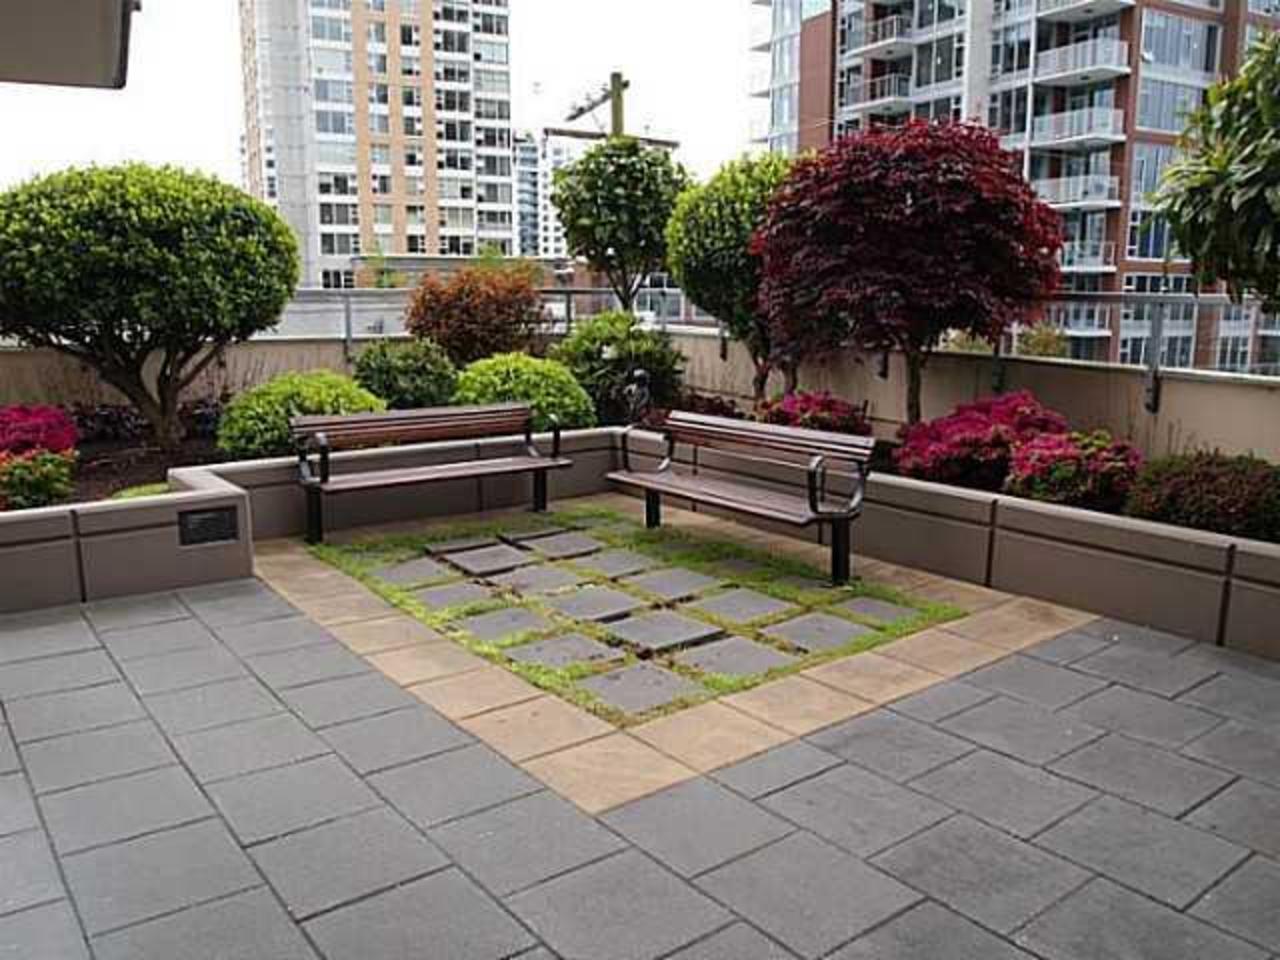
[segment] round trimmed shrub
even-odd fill
[[[1058,504],[1108,512],[1120,512],[1142,464],[1141,453],[1126,442],[1114,440],[1106,430],[1090,433],[1042,434],[1014,447],[1005,490],[1013,495]]]
[[[532,409],[535,430],[549,430],[553,418],[564,429],[590,427],[597,423],[592,400],[567,367],[555,360],[539,359],[516,353],[507,353],[477,361],[466,367],[459,376],[454,402],[458,404],[481,405],[514,402],[529,404]]]
[[[668,409],[676,406],[681,393],[684,357],[673,347],[666,333],[644,329],[635,317],[624,312],[605,312],[582,323],[553,350],[552,356],[564,364],[593,399],[598,418],[604,424],[625,423],[629,413],[626,390],[635,371],[644,370],[649,376],[650,403],[653,407]]]
[[[232,457],[255,458],[285,455],[293,452],[288,422],[292,417],[307,415],[334,415],[384,411],[387,405],[381,399],[358,385],[350,378],[332,371],[318,370],[309,372],[285,374],[238,396],[228,405],[222,417],[218,433],[218,447]]]
[[[1228,456],[1214,451],[1152,460],[1140,474],[1129,496],[1127,510],[1131,516],[1229,535],[1280,543],[1280,468],[1264,460],[1251,456]]]
[[[432,407],[448,404],[456,388],[457,370],[442,348],[429,338],[400,343],[384,340],[374,343],[361,352],[355,363],[355,379],[360,386],[384,400],[391,409],[398,410]]]
[[[68,500],[74,491],[73,475],[76,459],[74,452],[32,449],[22,453],[0,452],[0,511],[40,508]]]

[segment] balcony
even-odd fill
[[[909,17],[896,15],[867,23],[861,36],[852,37],[850,53],[855,56],[881,60],[895,60],[911,55],[913,48],[911,40],[913,30]]]
[[[1124,140],[1124,115],[1122,110],[1107,108],[1086,108],[1064,112],[1042,115],[1034,118],[1031,137],[1032,147],[1050,147],[1061,149],[1095,150]]]
[[[1067,45],[1042,52],[1037,56],[1035,78],[1037,82],[1057,86],[1070,86],[1092,83],[1115,78],[1129,74],[1129,43],[1110,39],[1096,39]]]
[[[1101,302],[1071,302],[1052,304],[1047,313],[1048,321],[1071,336],[1098,337],[1110,337],[1113,312],[1112,305]]]
[[[1057,208],[1082,210],[1115,208],[1121,205],[1118,177],[1100,174],[1090,174],[1062,178],[1035,180],[1033,186],[1039,196],[1047,203]]]
[[[1062,271],[1072,273],[1095,272],[1114,272],[1116,268],[1116,246],[1113,242],[1097,241],[1069,241],[1063,245],[1059,257]]]
[[[904,74],[890,74],[867,81],[850,89],[850,105],[859,110],[884,115],[899,114],[909,112],[911,108],[910,90],[911,84],[910,77]]]
[[[1038,18],[1044,20],[1073,23],[1085,21],[1104,16],[1117,14],[1136,5],[1134,0],[1038,0],[1037,5]]]
[[[749,96],[756,98],[768,98],[772,91],[772,70],[768,67],[752,71],[749,81]]]

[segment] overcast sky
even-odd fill
[[[745,149],[749,116],[748,77],[752,64],[748,48],[752,19],[762,11],[745,0],[512,0],[514,122],[523,129],[561,123],[569,106],[605,83],[611,70],[622,69],[633,83],[628,105],[628,130],[682,141],[681,158],[703,176]],[[4,121],[4,145],[0,150],[0,187],[74,164],[107,163],[133,159],[199,168],[240,183],[238,142],[242,130],[238,22],[235,0],[147,0],[134,20],[129,81],[125,91],[73,90],[0,83],[0,116]],[[600,124],[608,124],[607,111],[600,111]]]

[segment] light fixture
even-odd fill
[[[122,88],[126,81],[132,15],[141,8],[140,0],[6,0],[0,7],[0,81],[90,87]]]

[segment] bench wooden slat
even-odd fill
[[[735,420],[677,411],[670,414],[664,426],[665,430],[679,442],[728,450],[754,447],[806,457],[820,454],[829,457],[861,463],[870,462],[875,444],[874,438]]]
[[[764,518],[777,520],[799,526],[810,526],[817,518],[810,510],[806,499],[750,485],[696,475],[677,474],[669,471],[653,473],[618,471],[608,475],[608,480],[668,495],[686,498],[711,506],[720,506]]]
[[[394,469],[335,476],[319,487],[322,492],[332,494],[372,489],[404,486],[455,479],[471,479],[486,476],[506,475],[566,468],[572,465],[570,460],[530,457],[510,457],[496,459],[471,461],[423,467]]]
[[[485,407],[429,408],[418,410],[336,416],[311,416],[295,418],[291,423],[291,434],[297,442],[323,433],[331,448],[346,449],[392,442],[426,442],[524,434],[532,413],[526,405],[513,404]]]

